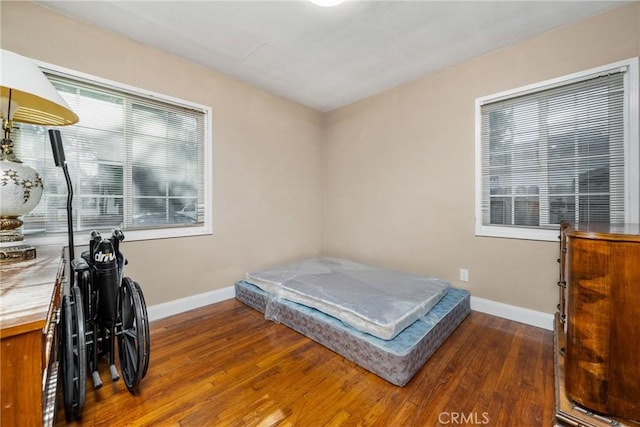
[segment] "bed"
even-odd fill
[[[265,314],[267,319],[286,325],[395,385],[404,386],[470,312],[470,296],[468,291],[454,288],[441,279],[374,267],[335,258],[321,257],[249,273],[235,284],[236,299]]]

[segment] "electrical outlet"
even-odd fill
[[[463,268],[459,270],[460,276],[460,280],[464,282],[468,282],[469,280],[469,270],[464,268]]]

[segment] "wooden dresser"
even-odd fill
[[[565,225],[561,226],[560,287],[560,300],[556,325],[557,341],[561,360],[555,362],[562,367],[560,386],[566,400],[589,415],[616,417],[618,423],[634,425],[640,420],[640,227],[636,225],[594,225],[575,226]],[[592,425],[585,422],[579,425]]]
[[[60,246],[38,248],[37,259],[0,265],[0,337],[1,341],[0,354],[0,374],[1,380],[0,403],[0,426],[31,426],[52,425],[55,417],[58,363],[57,358],[57,324],[59,317],[59,310],[63,288],[64,260]]]

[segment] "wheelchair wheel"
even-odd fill
[[[69,421],[73,417],[77,419],[81,417],[85,401],[86,383],[86,352],[83,308],[80,290],[77,286],[73,286],[70,294],[63,297],[61,313],[61,356],[62,360],[61,367],[64,401],[66,416]]]
[[[145,374],[148,366],[149,340],[148,322],[146,310],[139,292],[139,288],[134,281],[125,276],[120,289],[118,313],[121,321],[121,329],[117,335],[118,337],[119,356],[121,369],[126,386],[130,391],[134,391]]]
[[[142,374],[142,378],[145,377],[148,369],[150,354],[150,341],[148,319],[146,304],[142,290],[139,284],[134,281],[134,285],[135,285],[139,295],[141,303],[141,307],[143,315],[142,320],[145,324],[144,328],[142,328],[144,335],[144,342],[145,348],[144,352],[145,356],[144,365]]]

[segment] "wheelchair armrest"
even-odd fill
[[[74,271],[79,272],[90,269],[89,268],[89,264],[82,258],[78,258],[80,259],[75,259],[71,261],[71,266]]]

